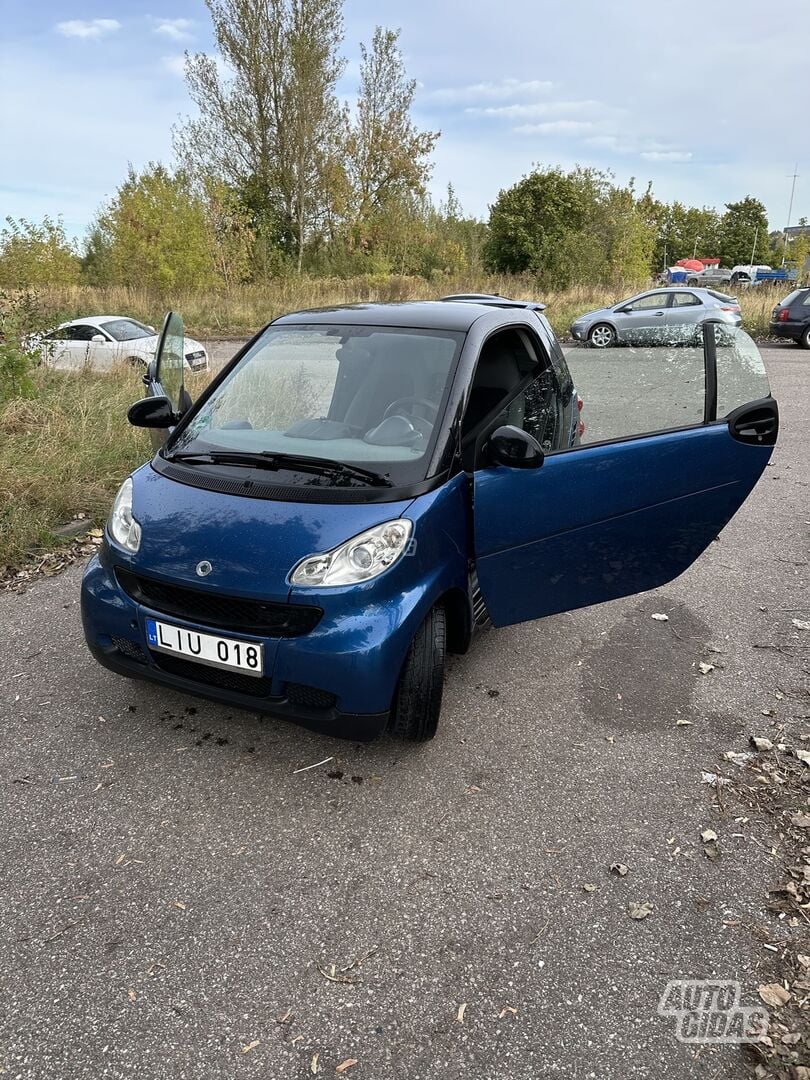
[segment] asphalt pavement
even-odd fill
[[[738,1047],[685,1046],[656,1008],[668,980],[681,977],[737,979],[750,1006],[773,958],[757,928],[779,929],[764,903],[774,872],[767,821],[721,811],[701,772],[735,770],[721,753],[745,748],[749,734],[798,736],[807,722],[807,636],[791,620],[808,616],[810,353],[788,346],[762,350],[782,413],[781,440],[759,486],[716,543],[680,579],[655,592],[480,636],[469,655],[451,661],[439,734],[427,745],[352,744],[115,676],[96,665],[84,647],[79,618],[79,567],[0,599],[0,772],[4,789],[0,910],[0,1073],[22,1080],[284,1078],[344,1075],[372,1080],[446,1078],[734,1078],[746,1075]],[[700,831],[717,831],[722,858],[704,858]],[[628,917],[631,904],[652,907],[642,921]],[[630,868],[623,878],[609,870],[614,862]]]

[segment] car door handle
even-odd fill
[[[657,317],[663,316],[665,313],[662,311],[658,311],[653,314]]]

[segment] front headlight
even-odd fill
[[[111,536],[120,546],[133,553],[138,551],[141,540],[141,527],[132,514],[132,504],[133,486],[131,478],[127,478],[122,485],[115,499],[108,525]]]
[[[295,567],[291,575],[291,584],[309,586],[338,586],[364,582],[377,576],[396,562],[408,549],[413,527],[412,522],[406,519],[398,519],[377,526],[362,533],[331,551],[308,556]]]

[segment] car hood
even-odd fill
[[[307,555],[332,549],[357,534],[380,523],[400,517],[411,503],[410,499],[387,503],[337,504],[274,501],[208,491],[172,480],[146,465],[133,474],[133,515],[142,527],[141,547],[133,557],[115,548],[118,561],[144,573],[216,592],[260,599],[285,600],[289,592],[287,578],[292,568]],[[203,579],[195,571],[201,561],[211,562],[213,570]]]
[[[578,317],[573,321],[572,325],[590,321],[600,317],[606,317],[615,313],[613,307],[605,307],[584,314]]]

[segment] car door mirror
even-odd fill
[[[174,410],[171,403],[166,396],[159,397],[148,397],[135,402],[129,409],[127,414],[129,423],[138,427],[157,429],[167,429],[176,425],[180,417]]]
[[[89,339],[93,343],[102,343],[107,340],[104,335],[100,334],[95,334]]]
[[[507,425],[495,429],[487,444],[488,456],[493,463],[514,468],[539,468],[543,463],[545,455],[540,445],[534,437],[519,427]]]

